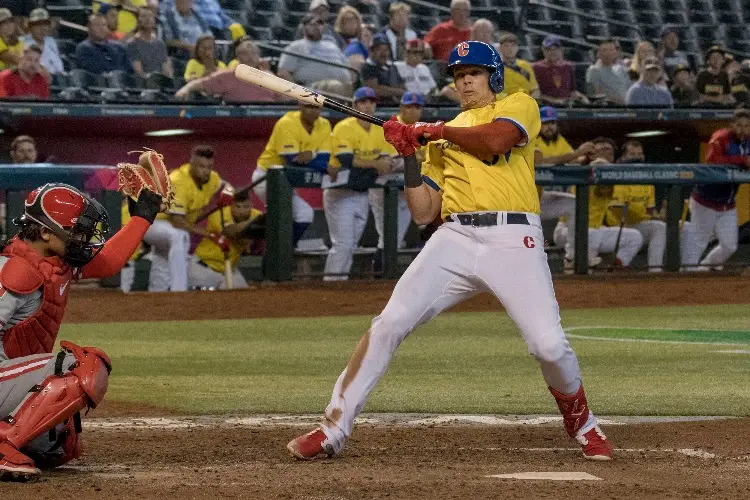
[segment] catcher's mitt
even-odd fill
[[[146,150],[140,155],[138,164],[124,163],[118,163],[118,187],[120,192],[136,200],[141,192],[145,188],[161,196],[164,204],[169,208],[174,198],[173,187],[167,170],[164,164],[162,155],[152,150]]]

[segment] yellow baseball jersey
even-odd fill
[[[464,111],[445,125],[453,127],[470,127],[505,119],[517,126],[524,134],[522,141],[507,154],[498,156],[485,162],[461,150],[458,146],[443,140],[428,143],[426,159],[422,166],[422,173],[430,186],[439,188],[442,192],[442,218],[446,219],[452,213],[483,211],[506,211],[539,213],[540,209],[534,174],[534,143],[541,127],[538,105],[534,99],[523,93],[514,93],[490,106]]]
[[[224,270],[224,255],[222,249],[213,241],[209,238],[203,238],[195,249],[195,253],[201,261],[205,263],[209,268],[222,274]],[[233,267],[235,266],[237,261],[244,250],[244,246],[241,241],[231,240],[228,256]],[[221,233],[222,229],[220,212],[216,211],[207,218],[207,224],[206,229],[211,233]],[[224,226],[235,224],[231,211],[231,207],[223,207]],[[263,213],[256,209],[252,209],[250,216],[251,220],[256,218]]]
[[[184,75],[184,79],[188,81],[199,78],[204,76],[206,71],[205,66],[196,59],[190,59],[187,64],[185,70]],[[221,61],[217,61],[217,71],[226,69],[226,65]]]
[[[540,136],[536,139],[536,148],[540,150],[544,158],[548,158],[573,152],[574,150],[565,138],[560,135],[558,135],[556,140],[547,142]]]
[[[184,215],[189,223],[194,223],[199,214],[200,210],[206,206],[220,187],[221,183],[221,179],[218,173],[212,171],[208,182],[199,188],[189,173],[190,164],[186,163],[177,169],[171,171],[169,175],[172,182],[175,196],[172,205],[169,210],[169,214],[178,215]],[[168,219],[168,214],[161,213],[157,215],[157,219]]]
[[[259,168],[265,170],[274,165],[286,165],[280,155],[295,154],[304,151],[313,151],[313,157],[320,153],[331,153],[331,126],[329,120],[321,117],[316,120],[311,133],[306,130],[302,124],[300,111],[292,111],[286,113],[274,126],[271,136],[257,162]]]
[[[530,63],[521,59],[516,59],[513,65],[504,65],[504,93],[511,94],[521,92],[529,94],[538,89],[538,84],[532,67]]]
[[[383,128],[375,125],[370,125],[369,130],[365,130],[355,117],[349,117],[339,122],[334,126],[332,135],[333,147],[333,153],[329,164],[335,167],[342,167],[336,155],[345,154],[353,154],[354,158],[365,161],[372,161],[384,155],[393,156],[399,155],[393,146],[385,140]]]
[[[612,186],[602,185],[591,185],[589,188],[589,229],[599,229],[604,223],[610,208],[609,207],[612,202],[612,195],[613,191]],[[569,189],[573,194],[576,191],[575,186]],[[615,225],[619,226],[619,218]]]
[[[629,205],[626,225],[634,225],[646,220],[650,220],[649,209],[655,206],[655,190],[654,186],[648,185],[618,185],[614,187],[613,200],[617,205],[622,204],[627,201]],[[621,209],[615,208],[611,208],[607,213],[606,218],[607,224],[611,226],[619,226],[621,218]]]
[[[16,54],[17,56],[21,56],[23,49],[23,44],[20,40],[16,43],[12,45],[7,45],[1,37],[0,40],[0,54],[7,51]],[[0,71],[9,67],[4,62],[0,61]]]

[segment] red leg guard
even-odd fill
[[[548,387],[550,391],[555,398],[559,409],[563,417],[563,421],[566,432],[572,437],[576,437],[578,431],[587,422],[589,415],[589,409],[584,390],[582,385],[574,395],[568,395],[561,393],[550,387]]]
[[[0,423],[0,442],[6,442],[19,449],[43,433],[48,431],[58,424],[70,419],[81,410],[88,406],[92,408],[101,402],[107,389],[110,367],[108,358],[100,351],[90,348],[82,348],[63,341],[62,348],[73,353],[77,360],[77,364],[68,374],[48,376],[40,385],[33,387],[30,394],[13,414]]]

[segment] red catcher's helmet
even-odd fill
[[[59,183],[48,183],[32,191],[26,198],[24,214],[13,222],[23,225],[34,222],[48,229],[65,243],[65,253],[62,257],[72,267],[81,267],[89,262],[101,249],[105,240],[104,236],[108,230],[106,210],[95,200],[70,185]]]

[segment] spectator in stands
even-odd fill
[[[135,35],[129,40],[126,47],[135,72],[140,76],[144,77],[151,73],[161,73],[171,78],[173,74],[172,64],[167,52],[166,44],[156,36],[156,18],[154,13],[150,8],[141,7],[138,12],[136,31]]]
[[[49,85],[46,78],[41,71],[41,50],[35,44],[24,49],[21,57],[16,68],[10,69],[6,69],[0,72],[0,86],[6,97],[16,97],[48,99],[50,94]]]
[[[557,36],[549,35],[544,40],[542,44],[543,60],[535,62],[532,66],[540,91],[542,100],[553,105],[564,106],[570,101],[576,101],[585,104],[589,104],[588,98],[576,89],[576,80],[572,65],[563,59],[562,43]]]
[[[240,64],[245,64],[254,68],[269,72],[271,72],[269,61],[261,56],[260,50],[250,36],[246,35],[233,42],[235,58],[230,61],[227,69],[234,70]]]
[[[695,86],[695,81],[692,73],[689,67],[685,65],[678,65],[673,69],[672,79],[673,83],[670,89],[676,107],[688,107],[692,106],[699,101],[701,96]]]
[[[631,83],[625,68],[618,63],[620,56],[619,47],[615,40],[608,39],[600,43],[598,50],[598,58],[595,64],[589,67],[586,75],[587,95],[604,95],[609,102],[618,105],[625,104],[626,96]]]
[[[102,4],[99,9],[98,14],[104,17],[109,31],[108,40],[119,41],[124,40],[125,34],[118,30],[118,13],[120,9],[111,4]]]
[[[189,61],[185,69],[184,76],[185,81],[189,81],[193,79],[211,75],[218,70],[226,69],[226,65],[217,59],[215,40],[212,35],[203,35],[196,43],[193,56]]]
[[[234,22],[224,11],[217,0],[193,0],[192,4],[195,14],[199,16],[206,24],[210,28],[214,28],[217,30],[227,30]],[[159,3],[160,12],[163,12],[179,2],[181,0],[161,0]]]
[[[370,56],[366,61],[362,69],[362,77],[365,86],[373,89],[381,102],[389,100],[395,102],[402,96],[406,89],[405,83],[398,70],[389,59],[390,55],[390,43],[387,38],[383,34],[378,34],[373,37],[372,45],[370,51]]]
[[[56,41],[50,34],[51,30],[51,23],[49,13],[44,8],[37,8],[30,13],[28,25],[29,27],[29,33],[20,38],[25,48],[34,44],[42,50],[41,63],[42,67],[50,74],[56,74],[65,72],[64,67]]]
[[[303,19],[304,33],[304,38],[290,43],[286,48],[286,52],[281,55],[278,65],[278,76],[291,81],[295,81],[307,86],[311,85],[316,82],[332,79],[348,83],[351,88],[352,73],[347,69],[323,63],[302,59],[294,56],[294,53],[315,57],[329,62],[347,65],[347,60],[343,53],[333,41],[322,39],[324,20],[309,12]]]
[[[731,92],[731,87],[727,73],[722,69],[725,61],[725,52],[719,45],[714,45],[708,49],[705,59],[707,66],[698,73],[696,83],[696,88],[701,95],[700,100],[701,104],[720,105],[718,106],[733,104],[733,99]]]
[[[504,91],[508,94],[519,92],[523,92],[530,95],[536,99],[540,97],[539,87],[532,67],[530,63],[524,60],[517,58],[518,50],[518,40],[515,34],[506,32],[501,34],[499,38],[499,52],[504,65],[504,80],[505,82]]]
[[[494,24],[489,19],[481,18],[478,19],[472,24],[470,40],[480,41],[488,44],[499,50],[499,46],[495,37],[495,31]]]
[[[644,60],[639,81],[633,84],[627,92],[626,99],[626,104],[630,106],[655,107],[661,107],[670,108],[674,107],[673,97],[667,88],[659,82],[663,72],[662,68],[657,57],[653,56]]]
[[[750,107],[750,59],[745,59],[740,65],[740,69],[731,82],[732,94],[738,105],[745,107]]]
[[[447,60],[452,49],[460,42],[469,40],[471,35],[471,24],[470,20],[471,6],[469,0],[451,0],[450,11],[451,19],[439,24],[433,28],[425,35],[424,40],[431,48],[434,59],[445,61]]]
[[[339,11],[333,26],[334,31],[337,35],[337,44],[342,51],[346,50],[350,42],[359,39],[362,28],[362,18],[359,12],[355,8],[348,5],[343,5]]]
[[[425,51],[425,46],[423,41],[419,39],[408,40],[406,45],[405,60],[394,63],[405,85],[407,91],[426,95],[432,93],[437,85],[429,69],[423,62]]]
[[[725,59],[723,69],[727,74],[730,83],[740,70],[740,64],[738,60],[731,54],[725,54]]]
[[[678,65],[682,65],[690,67],[690,63],[685,53],[678,50],[679,42],[679,35],[676,27],[665,27],[662,31],[661,36],[660,57],[663,63],[667,76],[671,79],[675,69]]]
[[[6,8],[0,8],[0,70],[17,66],[24,46],[18,37],[18,27],[11,11]]]
[[[362,24],[359,38],[351,40],[344,53],[348,60],[349,65],[360,71],[365,61],[369,56],[369,50],[372,44],[373,34],[374,30],[373,26],[369,24]]]
[[[640,41],[636,47],[634,55],[630,62],[628,69],[628,76],[632,82],[638,81],[640,79],[643,62],[648,58],[656,56],[656,52],[652,43],[647,41]]]
[[[131,73],[134,71],[124,47],[116,42],[112,42],[107,39],[109,32],[104,16],[97,14],[91,14],[88,20],[89,37],[76,46],[76,59],[79,68],[97,74],[107,73],[111,71],[120,70]]]
[[[158,0],[96,0],[91,3],[94,12],[113,16],[114,20],[108,24],[112,32],[118,32],[127,37],[136,30],[137,18],[137,10],[142,7],[154,7],[158,2]],[[117,12],[110,15],[109,11],[103,10],[107,4],[106,9],[112,8]]]
[[[310,4],[308,15],[313,15],[323,21],[321,39],[330,41],[334,43],[343,51],[345,47],[341,47],[340,45],[342,41],[328,21],[330,17],[330,6],[327,0],[313,0]],[[296,37],[298,40],[305,37],[305,20],[308,16],[305,16],[297,28]]]
[[[169,5],[165,2],[160,3],[161,21],[164,28],[164,39],[168,47],[176,50],[176,56],[187,60],[194,50],[197,40],[204,35],[210,33],[208,25],[198,13],[193,8],[193,0],[174,0]]]
[[[200,92],[221,98],[224,102],[233,103],[260,102],[274,102],[284,100],[278,94],[253,85],[249,85],[236,78],[232,70],[219,70],[208,76],[192,79],[176,92],[175,97],[181,100],[188,99],[192,93]]]
[[[411,7],[407,4],[403,2],[395,2],[390,4],[389,11],[389,25],[381,32],[386,36],[390,43],[391,55],[394,61],[402,61],[406,56],[407,46],[407,42],[416,39],[417,35],[415,31],[409,27],[411,22]]]
[[[35,141],[32,136],[22,135],[17,137],[11,142],[10,151],[11,160],[13,164],[31,164],[37,162],[37,151]]]

